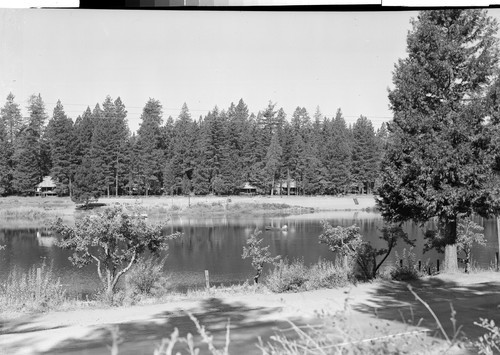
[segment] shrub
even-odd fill
[[[254,277],[254,283],[257,284],[260,277],[262,273],[264,265],[267,263],[274,264],[280,259],[280,256],[276,256],[272,257],[269,251],[269,245],[264,247],[260,245],[263,241],[263,238],[257,239],[257,238],[262,232],[256,228],[254,232],[249,236],[246,241],[246,246],[243,247],[242,259],[251,258],[252,260],[252,267],[255,269],[256,273]]]
[[[128,293],[143,295],[150,295],[159,296],[163,295],[167,288],[168,288],[169,278],[163,270],[166,261],[166,257],[160,259],[153,257],[140,259],[132,268],[126,278],[125,287]]]
[[[66,300],[66,293],[61,284],[59,278],[56,278],[52,267],[48,268],[45,264],[40,265],[41,273],[41,278],[39,284],[37,280],[37,266],[33,266],[26,272],[20,272],[16,267],[10,272],[5,283],[0,286],[0,309],[19,310],[24,309],[30,311],[41,311],[59,306]]]
[[[339,263],[334,263],[330,261],[320,259],[318,263],[307,266],[301,259],[297,259],[291,262],[284,260],[275,266],[265,278],[265,285],[273,292],[279,293],[286,292],[294,292],[324,288],[328,288],[343,287],[351,282],[352,271],[350,267],[345,267]]]
[[[416,258],[415,253],[412,252],[413,248],[412,246],[408,251],[404,247],[402,257],[396,251],[395,254],[396,261],[395,262],[395,266],[391,269],[390,273],[392,280],[403,281],[408,281],[420,279],[421,275],[416,264]],[[400,260],[404,260],[401,266]]]
[[[113,301],[113,294],[120,279],[125,273],[129,272],[133,265],[143,255],[148,251],[156,255],[163,250],[168,250],[168,241],[178,237],[182,234],[177,232],[170,235],[164,235],[163,231],[164,225],[150,225],[140,216],[136,214],[131,215],[121,208],[107,208],[103,212],[90,214],[75,222],[75,227],[68,226],[59,218],[52,224],[51,229],[61,236],[62,240],[57,244],[62,248],[72,250],[73,254],[70,258],[71,263],[79,268],[95,262],[99,278],[106,289],[108,299]]]
[[[352,269],[349,267],[345,267],[338,262],[334,263],[330,261],[320,259],[317,263],[312,265],[308,270],[309,276],[305,284],[305,289],[310,290],[325,288],[329,288],[342,287],[348,285],[352,280]]]
[[[273,269],[266,277],[265,282],[268,288],[273,292],[279,293],[286,292],[296,292],[302,289],[305,283],[309,278],[309,270],[304,264],[303,260],[295,260],[290,263],[286,260],[283,260],[282,262],[276,265]]]
[[[500,353],[500,327],[497,326],[493,320],[491,320],[480,318],[481,323],[474,322],[474,324],[488,331],[477,339],[479,340],[474,343],[474,344],[479,350],[478,354],[491,355],[495,353]]]

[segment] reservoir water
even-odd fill
[[[236,216],[232,215],[212,217],[173,217],[169,222],[167,233],[178,231],[183,233],[182,237],[169,243],[168,256],[165,269],[171,274],[172,288],[179,290],[204,286],[204,270],[209,270],[211,283],[215,285],[240,283],[252,279],[253,271],[249,259],[242,260],[241,255],[246,238],[257,228],[262,230],[263,245],[270,245],[270,250],[273,255],[281,255],[290,259],[301,258],[307,264],[316,262],[320,258],[334,260],[334,256],[325,245],[318,243],[318,236],[322,233],[321,220],[327,220],[333,225],[349,226],[353,224],[359,225],[363,237],[377,247],[384,247],[385,242],[379,239],[379,229],[383,224],[381,216],[375,212],[332,211],[290,216]],[[4,281],[12,268],[23,272],[43,262],[52,266],[64,285],[77,294],[92,292],[99,284],[94,263],[82,269],[74,268],[68,259],[72,252],[61,249],[54,244],[56,237],[41,229],[3,229],[0,225],[0,244],[6,247],[0,253],[0,282]],[[486,268],[493,264],[498,247],[496,220],[477,219],[477,223],[484,225],[487,246],[474,246],[473,251],[474,264]],[[442,262],[444,256],[433,251],[422,254],[424,242],[422,228],[411,223],[406,223],[405,229],[412,239],[416,239],[416,245],[414,249],[417,259],[425,263],[428,259],[435,267],[438,259]],[[265,230],[266,226],[280,227],[287,225],[287,231],[275,230]],[[395,249],[401,254],[403,248],[410,248],[403,241]],[[396,263],[394,251],[385,264]],[[160,220],[149,220],[153,223]]]

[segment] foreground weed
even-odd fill
[[[47,267],[44,263],[39,267],[41,270],[40,277],[37,276],[37,267],[33,266],[26,272],[21,272],[15,267],[9,274],[6,281],[2,286],[0,283],[0,309],[16,310],[41,311],[59,306],[66,301],[66,292],[60,283],[60,279],[55,276],[52,267]]]
[[[496,325],[494,321],[482,318],[480,318],[480,323],[474,321],[474,324],[488,331],[477,339],[479,340],[473,343],[479,350],[478,354],[485,355],[491,355],[495,353],[500,353],[500,327]]]
[[[174,328],[174,331],[170,334],[170,338],[164,338],[158,347],[153,352],[154,355],[182,355],[180,354],[196,355],[200,355],[200,348],[195,347],[195,340],[193,335],[189,333],[184,337],[180,337],[178,328]],[[230,323],[229,318],[226,327],[225,343],[223,349],[218,349],[214,344],[214,338],[197,319],[192,314],[188,312],[188,315],[195,325],[201,338],[201,342],[207,345],[210,355],[229,355],[230,333]],[[119,345],[122,341],[119,331],[119,326],[109,328],[111,335],[112,344],[109,347],[111,355],[119,355]],[[174,352],[174,347],[177,345],[184,346],[184,352],[178,351]]]

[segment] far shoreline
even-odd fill
[[[121,206],[129,210],[135,209],[147,215],[169,215],[188,216],[199,215],[204,217],[228,214],[234,215],[243,214],[280,214],[295,215],[306,214],[323,211],[376,211],[375,195],[316,196],[288,196],[284,195],[270,196],[257,195],[251,196],[210,196],[121,196],[101,197],[97,202],[98,208],[86,210],[79,209],[77,205],[68,197],[24,197],[16,196],[0,197],[0,228],[16,228],[21,222],[24,228],[32,228],[41,227],[48,221],[59,217],[68,222],[74,222],[75,216],[82,213],[107,207]]]

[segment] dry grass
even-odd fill
[[[66,293],[59,280],[55,275],[51,267],[43,265],[39,266],[41,278],[37,279],[37,268],[35,265],[26,272],[20,272],[14,268],[9,274],[5,283],[0,285],[0,310],[36,312],[44,311],[48,309],[54,309],[62,304],[66,302]]]

